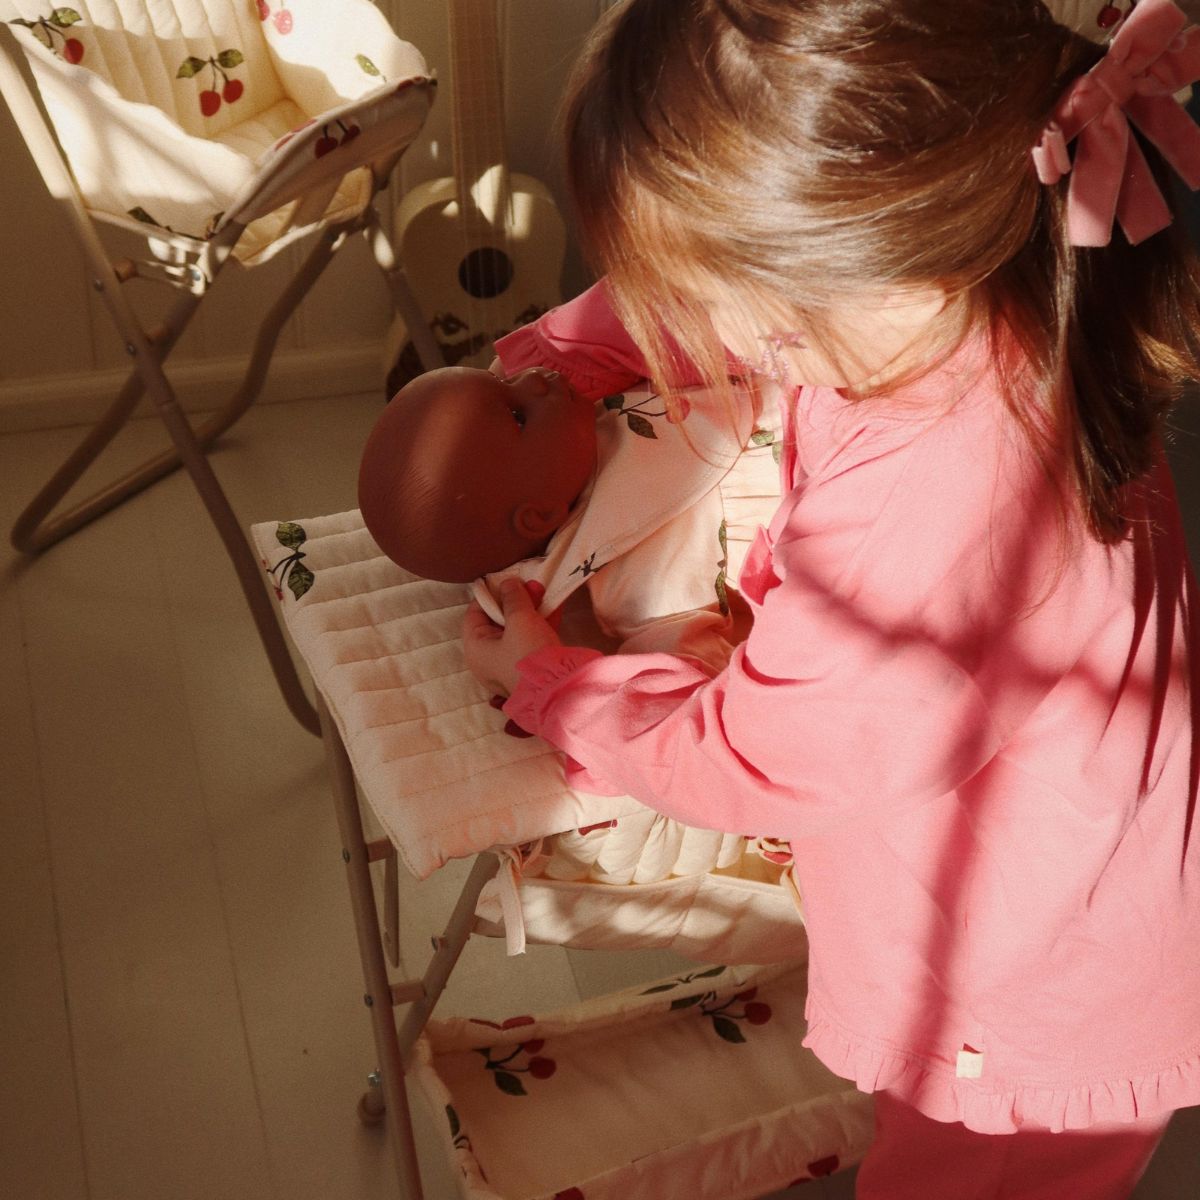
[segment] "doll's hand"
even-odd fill
[[[506,624],[502,627],[495,625],[477,603],[472,602],[468,607],[464,623],[464,648],[467,666],[479,681],[488,687],[505,695],[511,695],[518,683],[517,662],[547,645],[561,644],[552,625],[536,611],[534,601],[525,585],[514,577],[501,582],[499,593]]]

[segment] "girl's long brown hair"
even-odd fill
[[[617,308],[648,356],[661,386],[669,388],[685,358],[716,383],[728,368],[692,286],[698,278],[720,282],[732,296],[764,296],[820,332],[823,310],[871,289],[944,288],[968,327],[988,329],[1012,411],[1050,472],[1067,479],[1094,537],[1113,543],[1124,535],[1123,490],[1149,468],[1166,411],[1200,370],[1200,271],[1179,224],[1133,248],[1117,230],[1109,248],[1070,247],[1064,226],[1068,178],[1052,188],[1038,184],[1029,155],[1065,87],[1097,61],[1103,49],[1057,24],[1037,0],[628,0],[603,20],[575,72],[565,113],[569,181],[585,253],[609,278]],[[1157,152],[1144,147],[1169,199],[1172,184]]]

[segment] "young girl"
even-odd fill
[[[607,283],[499,351],[509,369],[539,357],[586,388],[646,369],[666,388],[686,370],[723,380],[729,359],[789,379],[781,508],[747,559],[739,585],[756,613],[752,633],[720,674],[673,655],[606,655],[562,645],[519,586],[508,593],[503,631],[473,609],[464,630],[471,669],[510,696],[505,711],[615,787],[693,825],[791,837],[811,941],[807,1044],[831,1069],[877,1095],[877,1139],[858,1175],[863,1200],[1128,1196],[1173,1109],[1200,1102],[1200,852],[1194,587],[1159,436],[1165,411],[1200,368],[1200,287],[1195,262],[1170,217],[1164,154],[1128,129],[1133,118],[1191,184],[1200,183],[1200,138],[1171,95],[1200,74],[1200,44],[1170,0],[1141,0],[1106,50],[1056,24],[1037,0],[629,0],[612,11],[585,56],[568,105],[568,165],[584,243]]]

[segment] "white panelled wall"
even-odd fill
[[[0,103],[0,409],[0,432],[69,424],[93,418],[119,385],[127,365],[110,319],[90,288],[81,253],[56,203],[50,200],[6,108]],[[361,240],[345,248],[284,330],[263,397],[273,401],[383,388],[383,342],[392,311],[382,280]],[[568,70],[606,0],[498,0],[511,167],[545,181],[563,206],[562,175],[554,121]],[[190,410],[216,405],[238,378],[259,319],[311,243],[307,239],[261,267],[227,266],[169,363],[181,399]],[[401,36],[419,47],[440,78],[440,94],[421,137],[405,156],[393,192],[452,172],[450,133],[452,75],[445,0],[376,0]],[[162,285],[136,280],[127,286],[141,313],[158,314],[174,294]],[[139,241],[106,227],[103,236],[116,257],[140,257]],[[564,273],[566,295],[581,288],[585,278],[578,258],[569,254]]]

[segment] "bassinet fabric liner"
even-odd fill
[[[433,81],[419,51],[397,37],[371,0],[172,0],[150,6],[139,0],[0,0],[0,19],[12,24],[28,56],[41,96],[89,212],[101,219],[144,232],[147,224],[161,231],[161,242],[182,251],[235,220],[248,225],[234,252],[244,262],[262,261],[322,220],[348,219],[362,210],[372,194],[369,170],[359,164],[407,145],[421,128],[432,97]]]
[[[532,842],[548,833],[600,823],[641,809],[635,800],[574,793],[564,785],[561,758],[540,739],[512,736],[487,692],[465,669],[460,631],[469,593],[465,586],[422,580],[402,570],[381,553],[356,511],[293,522],[256,524],[251,531],[265,568],[273,575],[285,625],[339,728],[363,794],[409,871],[421,880],[452,858],[466,857],[493,846]]]
[[[794,964],[786,968],[705,968],[584,1003],[554,1015],[431,1021],[416,1047],[413,1075],[431,1107],[466,1200],[658,1200],[671,1195],[697,1200],[747,1200],[860,1162],[873,1132],[872,1099],[828,1071],[800,1042],[804,1036],[805,969]]]

